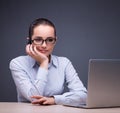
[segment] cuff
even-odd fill
[[[64,96],[62,95],[54,95],[55,103],[58,104],[63,104],[65,100]]]

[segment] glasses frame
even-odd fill
[[[45,40],[41,38],[36,38],[30,41],[36,45],[43,45],[44,41],[46,44],[47,45],[51,45],[55,44],[56,40],[56,38],[50,37],[46,39]],[[41,39],[41,43],[38,44],[33,41],[37,40],[40,39]],[[55,42],[51,43],[46,42],[50,39],[53,39],[54,41]]]

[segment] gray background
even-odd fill
[[[0,0],[0,101],[16,101],[16,91],[15,87],[9,68],[9,63],[11,59],[18,56],[26,54],[25,52],[26,38],[28,34],[28,28],[30,23],[36,18],[40,17],[44,17],[50,19],[56,26],[58,39],[57,44],[54,51],[54,54],[67,57],[71,60],[81,79],[87,88],[88,63],[90,58],[106,58],[119,59],[120,57],[120,4],[120,0]]]

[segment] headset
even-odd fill
[[[28,36],[27,38],[27,44],[32,44],[32,42],[30,38]]]

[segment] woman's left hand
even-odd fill
[[[33,99],[32,104],[36,104],[47,105],[51,105],[55,104],[55,100],[54,97],[46,97],[37,95],[35,96],[30,97]]]

